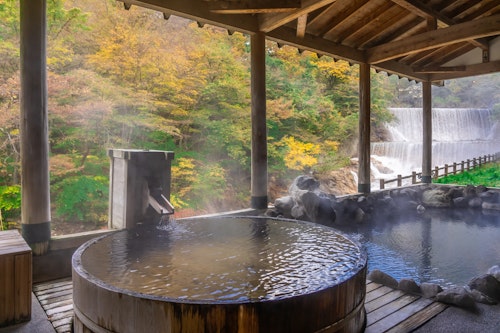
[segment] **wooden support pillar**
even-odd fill
[[[50,192],[49,187],[48,130],[46,55],[46,0],[20,0],[20,29],[21,103],[20,131],[21,139],[21,159],[22,225],[22,235],[33,250],[33,255],[39,255],[47,252],[50,238]]]
[[[370,120],[370,99],[371,101],[370,92],[370,65],[362,63],[359,70],[359,99],[360,103],[359,120],[359,140],[358,153],[359,157],[358,176],[358,192],[363,193],[369,193],[371,189],[370,184],[370,133],[371,129]]]
[[[427,81],[422,82],[423,100],[423,134],[422,177],[422,183],[432,183],[432,95],[431,82]]]
[[[267,136],[266,113],[266,87],[265,48],[265,35],[262,33],[257,33],[251,36],[251,110],[252,132],[251,163],[251,207],[255,209],[266,209],[268,206],[268,197],[267,192],[268,188],[267,169]]]

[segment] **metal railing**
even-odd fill
[[[447,176],[451,174],[455,174],[463,172],[468,171],[481,166],[486,163],[494,162],[500,160],[500,152],[496,152],[498,153],[481,156],[457,163],[455,162],[452,164],[446,164],[440,167],[436,165],[432,172],[432,179],[436,180],[438,178]],[[380,189],[385,189],[385,185],[396,182],[397,187],[401,187],[404,180],[411,179],[411,184],[417,184],[421,183],[422,173],[413,171],[411,175],[404,176],[400,175],[397,175],[397,178],[389,179],[380,179]]]

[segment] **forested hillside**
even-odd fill
[[[131,148],[169,150],[174,151],[172,200],[177,210],[188,209],[204,212],[247,207],[250,199],[250,37],[211,26],[198,27],[196,23],[173,16],[166,20],[161,13],[134,7],[126,11],[122,3],[111,0],[48,0],[48,68],[51,187],[54,220],[85,221],[98,225],[107,222],[109,160],[106,153],[108,148]],[[288,47],[278,48],[277,43],[267,42],[267,106],[269,177],[273,182],[287,186],[294,176],[303,172],[324,172],[345,166],[356,152],[358,96],[357,66]],[[0,9],[0,207],[4,223],[19,220],[19,88],[19,5],[17,0],[1,0]],[[372,76],[372,122],[375,127],[390,119],[386,106],[418,106],[420,102],[419,85],[375,72]],[[465,102],[475,107],[493,107],[495,94],[498,103],[498,75],[493,83],[483,84],[484,95],[473,94],[472,79],[457,82],[438,91],[436,103],[446,106],[462,106]],[[456,96],[461,91],[467,91],[466,100]]]

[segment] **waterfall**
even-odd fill
[[[500,148],[500,124],[493,122],[492,111],[487,109],[445,108],[432,108],[432,166],[440,166],[498,152]],[[397,174],[408,175],[413,171],[421,171],[422,157],[422,108],[389,108],[396,118],[394,123],[386,124],[386,128],[390,137],[388,142],[375,142],[371,144],[372,164],[372,171],[375,178],[394,178]]]

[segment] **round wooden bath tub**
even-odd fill
[[[333,229],[312,223],[268,218],[244,217],[217,217],[180,220],[165,226],[120,231],[85,243],[75,253],[72,260],[73,270],[74,332],[238,332],[242,333],[285,332],[360,332],[364,330],[366,317],[364,307],[367,259],[365,250],[359,244]]]

